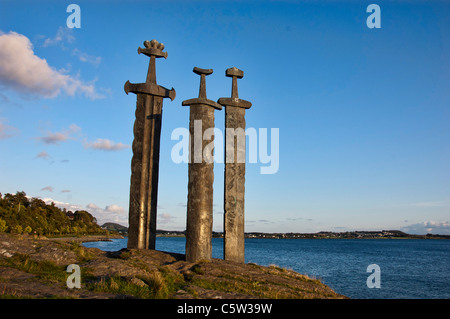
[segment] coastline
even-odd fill
[[[125,236],[112,234],[109,235],[94,235],[74,236],[56,237],[52,237],[38,238],[41,240],[51,240],[67,242],[89,242],[106,241],[110,241],[113,239],[121,239],[127,236]]]
[[[421,235],[408,234],[398,230],[383,230],[381,231],[358,231],[336,232],[323,231],[315,233],[276,233],[254,232],[245,232],[245,238],[266,239],[450,239],[450,235],[429,234]],[[185,237],[185,231],[175,231],[157,230],[157,237]],[[223,238],[224,236],[223,232],[213,232],[213,238]]]
[[[348,299],[320,281],[289,269],[272,266],[266,267],[251,263],[242,264],[216,259],[206,262],[191,263],[186,261],[184,255],[154,250],[144,250],[128,249],[111,252],[103,251],[97,248],[87,248],[80,245],[81,237],[37,238],[0,233],[0,298],[28,299],[63,298],[88,299],[256,299]],[[79,289],[72,289],[67,285],[68,279],[67,266],[77,264],[83,271]],[[85,240],[105,240],[106,236],[86,236]]]

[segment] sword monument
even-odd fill
[[[224,184],[224,259],[242,263],[246,262],[244,253],[245,249],[244,227],[245,221],[244,215],[245,193],[245,163],[246,157],[245,114],[245,110],[251,107],[252,103],[245,100],[239,99],[238,92],[237,79],[245,76],[243,71],[234,67],[226,70],[226,76],[232,77],[232,89],[231,98],[219,98],[218,103],[225,107],[225,161]]]
[[[206,92],[206,85],[205,76],[213,73],[213,69],[202,69],[194,67],[193,72],[201,76],[199,94],[198,98],[189,99],[182,102],[182,106],[190,106],[190,122],[189,129],[191,138],[190,141],[190,160],[188,168],[188,190],[187,213],[186,238],[186,260],[190,262],[196,262],[200,260],[211,260],[212,256],[212,245],[213,207],[213,186],[214,176],[213,167],[214,167],[212,154],[204,154],[205,146],[212,146],[213,140],[209,141],[203,139],[205,131],[214,127],[214,109],[221,110],[223,107],[214,101],[207,99]]]
[[[176,94],[174,89],[169,90],[164,87],[157,85],[156,79],[155,58],[167,57],[167,52],[163,52],[164,45],[155,40],[144,42],[145,48],[138,48],[138,54],[142,53],[150,58],[146,82],[134,84],[127,81],[124,86],[126,94],[130,92],[137,94],[137,98],[134,128],[134,140],[132,146],[133,155],[131,165],[130,195],[129,206],[129,215],[128,248],[147,249],[155,249],[156,233],[157,207],[159,164],[160,142],[163,98],[169,98],[173,101]]]

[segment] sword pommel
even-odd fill
[[[168,54],[167,52],[162,52],[164,49],[164,44],[160,43],[156,40],[153,40],[149,41],[147,39],[144,43],[145,48],[138,47],[138,54],[142,53],[150,57],[153,56],[157,58],[158,58],[162,57],[167,58]]]
[[[196,67],[194,67],[193,72],[199,75],[205,74],[203,75],[209,75],[213,73],[213,69],[203,69]]]
[[[245,72],[235,67],[233,67],[226,70],[226,76],[228,77],[232,77],[243,78]]]

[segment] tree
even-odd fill
[[[30,233],[33,229],[38,235],[59,234],[64,234],[103,233],[105,232],[97,223],[96,219],[88,212],[83,210],[73,213],[57,207],[54,203],[48,204],[37,198],[30,198],[26,196],[25,192],[17,192],[15,195],[11,194],[0,195],[0,232]]]
[[[6,221],[0,218],[0,232],[6,232],[6,231],[8,227],[7,225],[6,227]]]

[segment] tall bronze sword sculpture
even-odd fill
[[[232,77],[232,87],[231,98],[220,98],[217,102],[226,108],[225,119],[225,160],[224,193],[224,259],[241,263],[245,262],[244,224],[245,184],[245,172],[246,144],[245,129],[246,125],[245,120],[245,110],[250,108],[253,105],[248,101],[239,99],[238,93],[237,78],[243,78],[244,72],[234,67],[226,70],[226,76]]]
[[[156,84],[155,58],[167,57],[167,52],[163,52],[164,45],[155,40],[144,42],[145,48],[138,48],[138,54],[142,53],[150,58],[146,83],[131,84],[128,80],[123,87],[127,95],[130,92],[137,94],[137,98],[134,128],[134,140],[132,146],[133,154],[131,166],[129,213],[128,248],[145,249],[155,249],[156,233],[157,207],[159,164],[160,142],[163,98],[174,100],[176,93],[174,89],[169,90]]]
[[[187,214],[186,237],[186,260],[190,262],[196,262],[200,260],[211,260],[212,256],[212,249],[211,242],[212,238],[213,206],[213,184],[214,178],[213,165],[213,158],[211,154],[204,154],[205,146],[211,146],[212,141],[202,139],[206,130],[214,128],[214,109],[222,110],[222,106],[211,100],[208,100],[206,96],[206,89],[205,76],[213,73],[213,69],[202,69],[194,67],[193,72],[201,76],[199,94],[198,98],[189,99],[182,102],[183,106],[190,106],[190,124],[189,129],[191,138],[190,141],[190,160],[188,170],[188,191]]]

